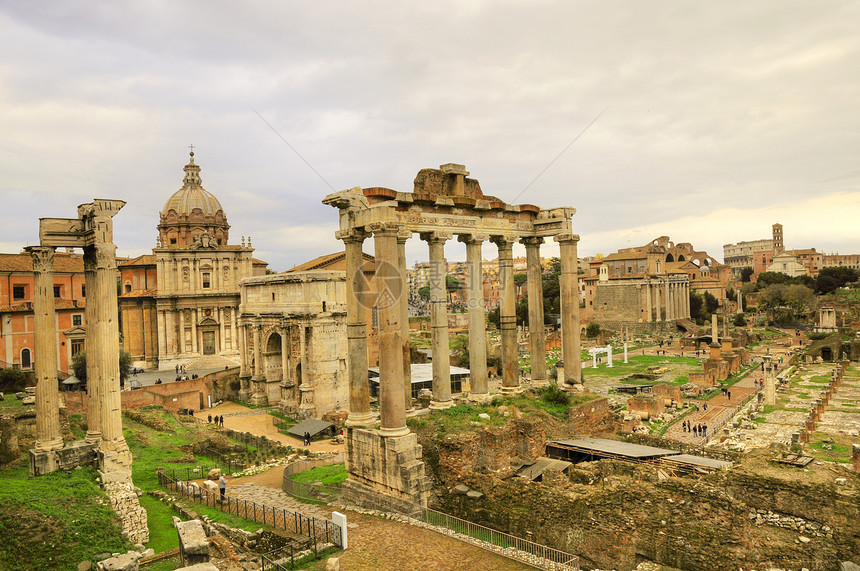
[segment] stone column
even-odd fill
[[[248,371],[248,363],[246,347],[246,341],[245,337],[246,333],[246,329],[244,323],[237,328],[236,335],[238,342],[240,358],[240,378],[249,376]]]
[[[254,369],[252,381],[258,381],[263,379],[262,366],[261,334],[261,326],[256,323],[253,327],[254,357]]]
[[[401,311],[397,301],[404,290],[404,279],[399,270],[397,239],[398,228],[395,224],[377,223],[372,225],[368,229],[373,232],[377,265],[376,275],[378,299],[377,304],[379,329],[380,377],[380,391],[379,396],[381,423],[380,435],[387,437],[398,437],[408,435],[410,430],[406,427],[403,371],[403,343],[400,322]],[[436,352],[434,362],[440,357]]]
[[[484,401],[488,395],[488,387],[486,357],[486,331],[483,292],[482,254],[482,243],[487,237],[478,235],[459,235],[458,240],[466,244],[466,257],[469,281],[468,290],[469,348],[470,360],[470,376],[471,390],[469,398],[474,401]]]
[[[54,278],[53,266],[54,248],[48,247],[26,247],[32,258],[34,278],[34,290],[33,303],[35,336],[34,341],[35,359],[34,366],[37,383],[36,390],[36,451],[52,451],[62,448],[63,444],[60,429],[58,398],[56,323],[55,305],[53,292]]]
[[[198,311],[195,307],[191,313],[192,322],[191,326],[192,354],[199,354],[198,347],[198,337],[197,324],[199,320]]]
[[[532,383],[539,386],[547,384],[546,357],[546,345],[544,327],[544,306],[542,282],[543,275],[540,260],[540,246],[544,241],[543,237],[530,237],[521,239],[526,248],[529,313],[529,329],[531,372]]]
[[[776,391],[773,364],[770,355],[764,355],[764,399],[765,405],[776,406]]]
[[[743,313],[743,296],[742,292],[738,289],[736,296],[737,294],[737,305],[738,313]]]
[[[653,288],[654,292],[654,297],[656,312],[656,316],[655,321],[663,321],[660,294],[660,280],[658,279]]]
[[[179,337],[178,344],[177,357],[184,356],[186,352],[185,319],[185,309],[178,309],[177,312],[179,316]]]
[[[855,473],[860,473],[860,444],[852,444],[852,453],[853,469]]]
[[[289,332],[289,328],[285,326],[280,329],[281,339],[281,360],[282,370],[281,381],[282,383],[288,379],[290,375],[290,361],[289,359],[290,355]]]
[[[515,238],[506,236],[494,236],[490,239],[498,246],[499,279],[501,293],[500,314],[502,377],[502,393],[512,393],[517,390],[519,381],[517,353],[516,307],[516,296],[514,278],[512,248]]]
[[[230,350],[238,350],[239,345],[238,316],[237,318],[238,311],[238,307],[232,307],[230,312],[231,316],[231,341]]]
[[[98,286],[96,272],[96,256],[94,247],[85,248],[83,257],[87,295],[87,300],[85,308],[86,328],[86,351],[88,357],[86,363],[87,380],[86,384],[87,392],[87,432],[85,438],[86,442],[92,444],[99,444],[102,437],[101,420],[99,404],[101,397],[101,385],[99,381],[101,377],[100,360],[90,357],[95,349],[95,342],[103,333],[97,312]]]
[[[439,232],[421,233],[421,239],[427,241],[429,246],[430,266],[431,329],[433,383],[432,381],[433,399],[430,406],[433,409],[443,409],[452,407],[450,371],[450,351],[448,327],[446,285],[447,263],[444,254],[444,244],[452,236]]]
[[[712,314],[712,322],[711,327],[712,343],[719,343],[719,334],[716,314]]]
[[[158,338],[158,348],[155,355],[162,356],[168,355],[169,351],[167,345],[167,329],[166,312],[163,310],[158,310],[157,316]]]
[[[370,406],[368,371],[366,310],[374,304],[369,299],[369,289],[363,270],[362,246],[367,234],[361,230],[338,232],[338,238],[344,241],[345,246],[346,280],[346,297],[348,360],[350,405],[349,414],[346,425],[352,427],[361,427],[372,426],[375,422]]]
[[[403,365],[404,387],[405,406],[407,411],[413,410],[412,401],[411,366],[411,343],[409,327],[408,292],[404,280],[404,286],[398,301],[401,313],[400,317],[401,327],[401,332],[403,343]],[[399,232],[397,237],[398,251],[398,269],[405,281],[406,271],[406,242],[412,235],[411,231],[404,229]],[[447,314],[446,316],[446,326],[447,324]]]
[[[671,302],[670,291],[670,284],[669,277],[667,276],[664,289],[665,293],[665,301],[666,321],[669,321],[673,319],[672,312],[673,307]]]
[[[646,322],[653,322],[652,315],[652,294],[650,281],[645,283],[646,299],[646,309],[647,315]]]
[[[573,234],[566,234],[554,237],[560,246],[560,257],[562,272],[560,278],[561,312],[562,330],[562,358],[565,364],[564,376],[566,384],[582,388],[582,369],[580,343],[580,326],[577,246],[580,236]]]
[[[222,307],[217,307],[217,314],[219,325],[219,336],[217,349],[217,353],[222,353],[226,350],[225,331],[226,327],[224,315]]]

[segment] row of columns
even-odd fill
[[[663,310],[665,309],[665,321],[689,318],[690,314],[689,296],[690,292],[689,282],[674,282],[667,278],[654,283],[649,279],[645,284],[645,310],[647,322],[663,321]],[[656,308],[656,320],[652,310]]]
[[[337,237],[344,241],[346,252],[347,292],[347,328],[350,388],[350,414],[346,424],[353,427],[374,425],[375,421],[370,409],[367,373],[367,336],[366,309],[377,307],[380,351],[380,398],[381,434],[385,436],[401,436],[407,434],[405,414],[411,405],[411,368],[407,297],[404,292],[406,268],[405,243],[412,234],[393,223],[374,223],[364,228],[337,232]],[[448,232],[423,232],[420,238],[428,243],[430,262],[431,325],[433,356],[433,397],[430,408],[442,409],[452,405],[451,393],[446,285],[447,266],[443,245],[454,236]],[[486,355],[486,339],[481,246],[488,236],[462,233],[457,239],[466,245],[467,264],[469,268],[468,303],[470,366],[472,390],[469,398],[482,401],[488,394]],[[579,294],[577,282],[577,235],[556,236],[561,252],[562,341],[563,355],[571,364],[565,368],[565,382],[572,385],[581,384],[581,370],[579,328]],[[518,386],[515,291],[512,248],[516,239],[508,236],[492,236],[490,240],[498,247],[500,285],[502,292],[500,323],[502,347],[502,392],[514,392]],[[537,382],[546,381],[546,370],[541,267],[539,251],[543,238],[528,237],[521,240],[526,247],[529,282],[529,312],[532,379]],[[375,297],[371,297],[363,269],[362,244],[372,234],[375,243],[377,292]]]
[[[165,309],[159,309],[159,317],[158,336],[161,355],[178,357],[186,354],[185,337],[186,326],[184,309],[173,310]],[[235,339],[237,328],[236,308],[231,307],[230,327],[231,331],[230,347],[228,347],[226,336],[228,325],[224,313],[227,308],[216,307],[220,334],[219,347],[221,351],[235,348]],[[191,308],[192,315],[190,320],[191,332],[191,352],[197,354],[199,350],[197,325],[199,321],[198,308]],[[178,320],[178,339],[176,332],[175,320]]]

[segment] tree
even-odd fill
[[[737,313],[733,319],[733,324],[736,326],[741,327],[747,325],[747,321],[742,313]]]
[[[446,276],[446,289],[449,291],[454,291],[458,290],[462,288],[462,282],[457,278],[453,276]]]
[[[451,343],[451,350],[453,365],[460,367],[469,367],[470,358],[469,347],[469,334],[462,334],[454,337],[453,341]]]
[[[690,290],[690,312],[691,318],[703,324],[705,317],[702,311],[704,305],[702,296],[697,292]]]
[[[719,305],[719,300],[709,292],[705,291],[703,295],[703,300],[705,309],[708,314],[712,314],[718,309]]]
[[[760,273],[756,281],[759,291],[773,284],[784,284],[790,279],[788,275],[778,272],[766,272],[768,271]]]
[[[848,284],[857,281],[860,276],[857,271],[850,268],[838,266],[831,266],[822,268],[815,280],[814,287],[815,293],[822,294],[830,293]]]
[[[815,297],[813,290],[804,285],[795,284],[787,286],[784,301],[796,314],[801,314],[807,311],[809,305]]]
[[[428,285],[424,285],[426,286],[423,286],[418,289],[418,296],[425,300],[430,300],[430,289]]]
[[[521,287],[523,285],[527,282],[527,274],[515,274],[514,277],[514,283],[517,288]]]
[[[731,301],[737,301],[737,296],[735,291],[733,288],[729,287],[726,291],[726,298]]]
[[[600,333],[601,329],[599,323],[590,323],[586,328],[586,334],[587,338],[596,338]]]
[[[81,351],[74,356],[72,362],[72,369],[75,376],[86,384],[87,379],[86,366],[86,351]],[[132,359],[129,353],[121,349],[119,356],[119,364],[120,382],[124,383],[128,376],[128,372],[132,364]]]
[[[0,369],[0,392],[17,392],[22,391],[27,384],[28,378],[28,374],[20,369],[10,367],[6,368]]]
[[[753,268],[749,267],[743,267],[740,271],[740,280],[745,283],[751,281],[751,277],[754,272]]]
[[[773,283],[764,288],[759,290],[759,307],[764,310],[774,309],[785,304],[788,291],[788,286],[781,283]]]

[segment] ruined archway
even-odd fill
[[[268,338],[265,347],[264,358],[265,376],[268,381],[283,380],[282,353],[282,339],[279,333],[273,332]]]

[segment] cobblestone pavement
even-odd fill
[[[253,484],[241,484],[228,487],[228,495],[234,499],[252,501],[258,504],[279,509],[284,509],[320,519],[330,519],[332,510],[326,506],[302,503],[296,500],[281,490],[276,488],[261,486]]]

